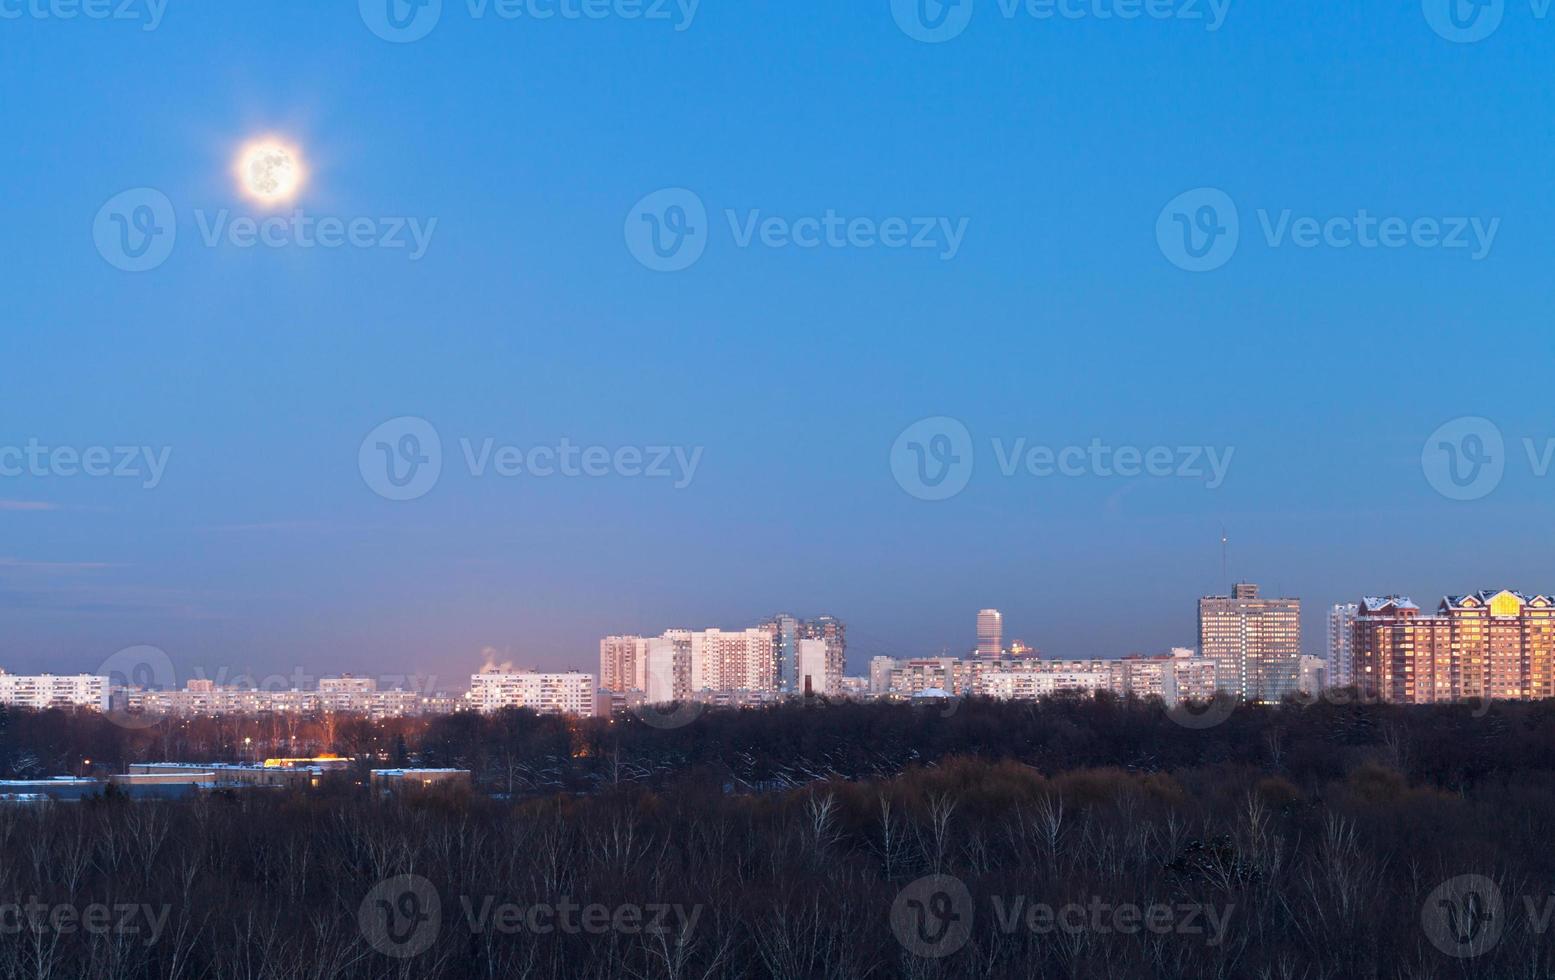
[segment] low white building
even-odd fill
[[[72,675],[13,675],[0,670],[0,704],[26,707],[41,710],[54,707],[83,707],[106,710],[108,706],[109,678],[102,676],[86,674]]]
[[[378,689],[375,680],[355,678],[326,678],[319,681],[319,690],[275,689],[218,685],[207,679],[191,679],[182,690],[122,689],[117,694],[118,706],[131,713],[153,717],[275,713],[284,714],[307,714],[328,712],[359,713],[375,719],[441,713],[430,698],[415,691]]]
[[[1002,700],[1033,700],[1062,692],[1079,692],[1089,695],[1107,688],[1109,678],[1106,672],[1060,669],[1046,672],[1024,671],[990,671],[981,675],[982,690],[987,696]]]
[[[469,697],[472,708],[484,712],[492,712],[506,707],[529,708],[541,713],[554,713],[578,716],[591,716],[596,708],[595,681],[593,675],[576,671],[549,673],[526,671],[488,671],[472,675]]]

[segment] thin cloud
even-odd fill
[[[0,512],[31,512],[56,511],[61,509],[60,505],[50,502],[0,499]]]
[[[331,526],[324,522],[309,520],[298,520],[212,525],[200,529],[206,532],[217,533],[257,533],[325,530]]]
[[[68,572],[92,571],[125,567],[123,564],[100,562],[65,562],[31,561],[13,558],[0,557],[0,569],[10,569],[19,571]]]

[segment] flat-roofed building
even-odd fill
[[[549,673],[534,671],[486,671],[472,676],[470,694],[472,707],[485,713],[505,708],[528,708],[540,713],[591,716],[595,709],[595,683],[593,675],[577,671]]]
[[[469,789],[472,784],[472,771],[459,769],[431,769],[404,768],[400,769],[375,769],[370,772],[370,789],[376,793],[383,794],[408,790],[426,790],[436,788]]]
[[[1275,702],[1298,692],[1301,654],[1300,599],[1261,597],[1257,584],[1238,583],[1230,596],[1209,596],[1199,599],[1200,654],[1215,661],[1218,684],[1229,693],[1249,701]]]
[[[27,675],[11,674],[0,671],[0,704],[38,709],[78,707],[108,710],[109,679],[104,676],[87,674],[65,675]]]

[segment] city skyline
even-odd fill
[[[526,655],[514,648],[485,645],[467,655],[418,657],[413,654],[387,668],[372,659],[345,655],[308,663],[272,657],[257,664],[221,658],[218,651],[203,655],[146,644],[167,653],[179,678],[195,677],[219,680],[241,676],[280,676],[321,671],[368,676],[414,676],[459,677],[472,672],[472,665],[515,664],[540,671],[578,669],[597,671],[599,636],[595,636],[576,654]],[[1029,643],[1048,659],[1109,659],[1137,655],[1150,655],[1179,646],[1198,647],[1196,613],[1191,609],[1183,618],[1191,623],[1187,636],[1170,635],[1125,648],[1094,643],[1071,648],[1044,642],[1042,636],[1007,627],[1006,605],[999,608],[1006,649],[1012,641]],[[1330,602],[1312,602],[1301,596],[1301,645],[1301,654],[1327,658],[1332,606],[1353,603],[1369,595],[1431,596],[1430,603],[1463,589],[1462,583],[1438,593],[1417,589],[1370,589]],[[975,629],[965,628],[959,643],[953,637],[942,643],[923,642],[892,649],[876,645],[861,647],[856,639],[862,632],[845,616],[849,631],[849,651],[844,673],[856,676],[867,671],[869,659],[882,654],[904,658],[975,655],[978,644]],[[0,667],[15,673],[71,673],[89,671],[106,658],[123,650],[85,650],[81,656],[41,654],[18,649],[11,643],[0,641]],[[744,623],[730,622],[708,628],[730,630],[749,629],[772,618],[761,614]],[[650,625],[636,632],[620,631],[601,635],[657,635],[666,627]],[[448,663],[448,670],[427,669],[434,662]],[[1193,601],[1215,594],[1230,594],[1230,586],[1224,592],[1195,595]],[[951,636],[948,625],[942,635]]]
[[[1046,650],[1098,655],[1192,642],[1191,599],[1245,577],[1307,601],[1303,631],[1314,645],[1327,605],[1371,592],[1449,593],[1461,582],[1538,582],[1550,575],[1519,534],[1548,503],[1542,364],[1550,348],[1540,279],[1555,197],[1540,169],[1552,136],[1522,122],[1552,97],[1524,86],[1555,34],[1512,22],[1485,45],[1453,46],[1404,6],[1314,18],[1295,8],[1233,13],[1221,31],[1185,23],[1039,22],[982,15],[950,44],[911,38],[883,3],[827,10],[820,21],[749,7],[702,10],[693,23],[518,23],[450,11],[425,40],[389,44],[349,5],[289,15],[176,4],[155,28],[91,19],[6,21],[18,51],[0,73],[36,101],[14,118],[12,233],[0,240],[13,328],[0,341],[9,410],[0,450],[132,448],[141,479],[84,476],[78,462],[0,477],[0,659],[31,669],[152,643],[186,664],[215,657],[266,672],[301,660],[363,671],[382,661],[456,674],[486,646],[546,667],[585,659],[597,637],[682,622],[740,624],[785,607],[843,610],[860,653],[959,650],[965,609],[1001,608],[1008,633]],[[1262,227],[1359,214],[1501,219],[1490,253],[1271,245]],[[768,247],[758,226],[826,217],[966,222],[957,250]],[[309,217],[404,219],[402,248],[240,247],[214,223],[296,208]],[[1219,187],[1240,211],[1242,247],[1223,268],[1196,274],[1163,255],[1157,223],[1187,190]],[[442,440],[442,478],[418,500],[389,500],[364,482],[358,454],[370,432],[403,417],[423,418]],[[176,213],[178,245],[159,268],[131,273],[104,259],[93,225],[116,196],[139,187],[164,193]],[[892,468],[894,443],[920,420],[945,417],[970,434],[976,468],[957,495],[933,501],[905,492]],[[643,200],[678,187],[702,201],[714,238],[691,268],[647,269],[623,231]],[[499,476],[501,450],[562,446],[669,448],[669,478]],[[307,172],[288,209],[259,212],[231,178],[240,151],[267,134],[298,153]],[[1489,419],[1495,477],[1469,494],[1421,464],[1444,424]],[[1534,357],[1490,359],[1443,356],[1483,329]],[[1121,458],[1165,448],[1172,476],[1120,476]],[[1083,449],[1083,471],[1045,475],[1039,450]],[[1350,50],[1354,68],[1337,87],[1312,75],[1334,50]],[[1388,372],[1340,352],[1391,335]],[[954,104],[903,95],[942,76],[959,78]],[[517,64],[550,81],[544,90],[488,85]],[[802,72],[771,86],[801,50],[847,77]],[[601,61],[638,80],[629,98],[598,78]],[[1143,146],[1166,164],[1119,182]],[[415,261],[409,218],[436,232]],[[1253,96],[1269,89],[1310,93],[1269,106]],[[1130,616],[1103,616],[1114,593],[1130,595]],[[726,121],[719,140],[691,139],[711,117]],[[341,78],[397,98],[360,99]]]
[[[1149,977],[1503,977],[1555,971],[1541,833],[1555,815],[1555,575],[1534,537],[1555,489],[1555,416],[1548,410],[1555,92],[1534,82],[1555,58],[1555,0],[1306,5],[1212,0],[880,0],[835,4],[704,3],[700,0],[0,0],[8,197],[0,246],[0,826],[12,852],[0,901],[0,975],[106,980],[875,978],[1132,980]]]

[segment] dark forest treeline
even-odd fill
[[[512,800],[433,794],[378,800],[343,782],[312,793],[214,792],[181,804],[104,800],[46,807],[0,806],[0,902],[165,908],[161,931],[103,935],[28,928],[0,936],[0,975],[31,977],[377,978],[381,977],[708,978],[1023,977],[1124,978],[1531,978],[1555,975],[1546,910],[1555,878],[1555,704],[1494,705],[1490,710],[1333,705],[1244,709],[1204,732],[1178,727],[1155,705],[1104,699],[1019,705],[971,702],[940,710],[883,704],[710,713],[672,730],[629,719],[579,724],[517,712],[366,726],[366,745],[429,765],[469,766],[489,789],[519,788]],[[172,733],[105,729],[94,715],[9,715],[0,747],[8,760],[57,752],[161,756]],[[963,885],[970,901],[965,945],[941,959],[922,955],[893,928],[892,909],[934,874]],[[510,903],[521,909],[560,904],[680,908],[668,932],[496,930],[480,913]],[[1469,959],[1446,956],[1429,927],[1442,883],[1472,873],[1496,882],[1498,939]],[[441,910],[417,931],[427,947],[405,958],[384,953],[373,890],[406,874],[426,880]],[[1176,909],[1171,932],[1085,928],[1038,934],[1009,910],[1038,904]],[[1187,909],[1211,910],[1225,925],[1216,935],[1188,925]],[[426,913],[429,904],[391,905],[384,911]]]
[[[1338,778],[1363,761],[1375,761],[1416,780],[1454,791],[1497,776],[1555,770],[1555,702],[1419,707],[1345,703],[1343,696],[1304,706],[1240,706],[1222,723],[1200,731],[1180,727],[1157,702],[1101,696],[1094,699],[1050,699],[1034,704],[970,700],[939,706],[849,702],[739,711],[713,709],[672,727],[656,716],[572,720],[520,710],[373,721],[357,716],[172,718],[129,728],[100,713],[14,710],[0,715],[0,776],[11,779],[121,770],[140,761],[234,762],[334,752],[375,767],[415,765],[471,769],[486,789],[519,792],[589,791],[607,785],[683,780],[690,770],[742,787],[781,788],[828,778],[856,779],[888,776],[953,755],[1015,760],[1045,771],[1110,766],[1143,773],[1228,763],[1259,768],[1304,783]]]

